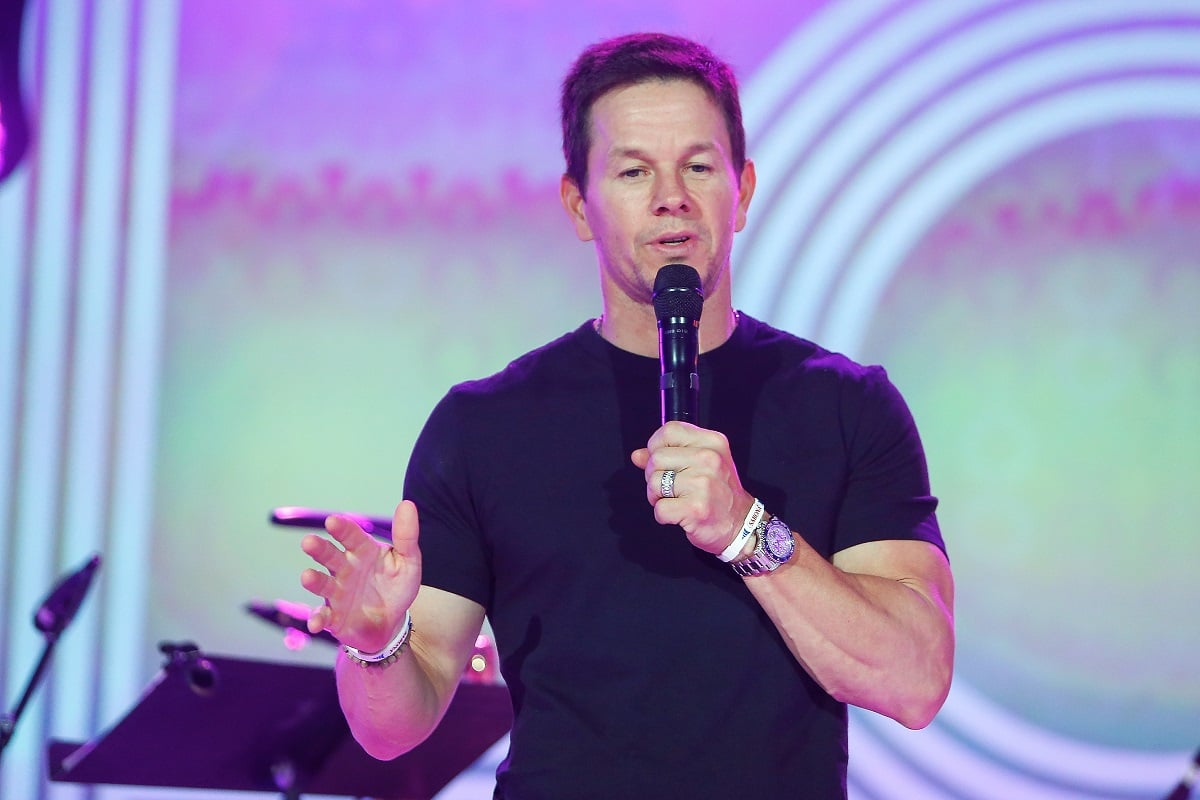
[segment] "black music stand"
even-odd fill
[[[339,707],[332,669],[203,655],[193,648],[183,657],[172,658],[125,717],[109,730],[84,744],[50,740],[48,751],[50,780],[62,782],[272,792],[291,799],[304,793],[411,800],[428,800],[504,735],[511,725],[511,708],[507,690],[503,685],[462,683],[441,723],[426,742],[397,759],[383,763],[366,754],[352,737]]]

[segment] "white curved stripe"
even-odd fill
[[[1067,757],[1063,760],[1054,759],[1051,763],[1043,763],[1051,758],[1044,748],[1052,744],[1051,740],[1014,732],[1014,728],[1001,728],[1009,735],[998,737],[1005,740],[1006,748],[996,747],[995,752],[1003,754],[1016,762],[1025,757],[1039,770],[1047,774],[1063,776],[1063,770],[1067,771],[1067,778],[1078,777],[1077,773],[1095,774],[1092,756],[1103,759],[1108,764],[1119,763],[1114,770],[1120,778],[1108,782],[1110,787],[1117,787],[1121,780],[1132,781],[1130,770],[1135,774],[1156,770],[1161,771],[1161,777],[1153,778],[1153,784],[1140,790],[1154,794],[1173,783],[1186,763],[1186,754],[1147,754],[1133,751],[1117,753],[1125,757],[1114,760],[1114,753],[1110,747],[1100,752],[1083,743],[1074,743],[1072,748],[1066,749]],[[880,263],[889,265],[871,270],[865,262],[838,293],[839,306],[834,308],[830,317],[830,321],[864,324],[887,278],[918,238],[923,235],[931,223],[948,203],[944,186],[941,191],[929,190],[930,200],[943,200],[935,213],[925,214],[924,225],[910,214],[895,225],[899,232],[910,234],[908,245],[897,251],[894,244],[904,237],[897,237],[897,230],[883,231],[880,227],[867,231],[872,235],[864,241],[864,245],[873,244],[880,247]],[[983,794],[971,793],[968,785],[964,785],[964,797],[977,796],[995,797],[1000,796],[1043,797],[1063,798],[1068,797],[1097,797],[1093,791],[1086,794],[1039,784],[1035,787],[1011,781],[1028,781],[1022,776],[1009,774],[1004,766],[988,764],[986,749],[993,745],[992,736],[984,741],[984,754],[966,747],[949,739],[952,752],[936,748],[938,754],[933,757],[932,767],[926,766],[932,774],[937,774],[938,764],[950,763],[959,765],[968,774],[975,778],[983,774],[1000,782],[989,785]],[[779,293],[782,287],[777,278],[785,273],[790,266],[786,251],[781,258],[778,251],[758,251],[755,226],[770,221],[778,209],[768,207],[766,215],[752,215],[750,229],[739,240],[738,264],[745,266],[739,267],[739,293],[749,290],[751,303],[757,302],[759,295],[764,305],[769,303],[771,296]],[[1096,14],[1112,14],[1118,19],[1141,23],[1153,22],[1155,17],[1172,14],[1196,17],[1196,6],[1177,3],[1156,3],[1149,7],[1145,5],[1131,11],[1127,4],[1091,4],[1072,4],[1063,14],[1077,13],[1073,23],[1069,22],[1063,33],[1069,34],[1076,31],[1083,23],[1079,22],[1079,16],[1086,14],[1094,19]],[[802,127],[784,132],[779,124],[772,124],[769,133],[783,136],[791,145],[791,154],[802,152],[809,143],[804,137],[809,137],[822,130],[829,120],[816,118],[823,113],[828,114],[831,107],[837,108],[831,101],[835,94],[832,90],[822,98],[824,103],[810,104],[805,102],[812,98],[814,89],[822,85],[818,80],[794,106]],[[855,740],[852,764],[852,778],[857,775],[853,764],[868,763],[870,770],[868,779],[879,774],[878,769],[888,769],[888,763],[902,776],[907,770],[903,759],[898,759],[883,746],[872,741],[869,733],[864,733]],[[884,88],[890,104],[888,111],[892,119],[878,113],[882,109],[874,107],[876,129],[884,131],[895,129],[897,116],[904,108],[903,101],[890,96],[892,92],[918,97],[921,93],[913,88],[914,73],[919,81],[921,64],[917,58],[904,69],[918,71],[902,74],[898,69],[897,74],[903,81],[890,81]],[[795,91],[796,81],[781,79],[771,70],[779,64],[773,60],[764,67],[744,94],[745,98],[754,98],[754,87],[766,86],[776,100]],[[763,158],[762,151],[756,149],[750,154],[764,167],[757,202],[761,208],[763,200],[772,198],[771,181],[781,182],[790,178],[781,170],[775,169],[768,159]],[[952,84],[956,75],[953,67],[947,65],[945,57],[947,52],[953,53],[955,49],[970,47],[982,49],[977,39],[973,44],[964,44],[959,37],[952,37],[941,45],[940,63],[925,74],[936,78],[939,66],[947,84]],[[994,45],[1001,56],[1037,39],[1046,37],[1027,27],[1007,51],[1002,45]],[[913,761],[925,765],[930,757],[925,751],[925,739],[913,740],[916,750],[910,754]],[[863,218],[869,222],[880,209],[881,200],[890,200],[891,194],[881,192],[878,198],[866,203],[871,212]],[[1157,51],[1146,54],[1154,66],[1161,66],[1165,53]],[[747,115],[748,129],[752,131],[765,122],[764,118]],[[845,63],[859,58],[859,49],[848,49],[842,58]],[[967,711],[963,717],[956,720],[964,729],[970,727],[974,717]],[[864,137],[856,144],[850,141],[837,143],[841,145],[851,144],[848,153],[862,147],[862,142],[871,142],[870,137]],[[984,39],[995,38],[998,32],[985,26],[979,26]],[[1024,741],[1034,742],[1042,749],[1032,754],[1025,753]],[[1123,119],[1130,115],[1131,109],[1116,109],[1111,119]],[[1116,69],[1116,63],[1110,62],[1097,68],[1097,73],[1109,73]],[[889,782],[878,787],[882,796],[892,796],[893,785]],[[985,169],[958,188],[960,192],[987,173]],[[993,102],[990,108],[985,108],[981,118],[986,119],[987,114],[998,110],[1004,105]],[[958,131],[958,135],[963,135],[982,120],[975,119]],[[819,199],[813,207],[818,213],[826,196],[818,192],[813,195]],[[913,13],[924,14],[930,13],[927,5],[913,6]],[[1179,102],[1200,109],[1200,103],[1190,97]],[[852,307],[855,300],[868,296],[863,292],[873,292],[866,303],[859,303],[857,308]],[[1040,15],[1052,8],[1050,3],[1041,3],[1036,11]],[[1045,30],[1035,18],[1024,24],[1035,29]],[[1033,87],[1032,95],[1045,90],[1045,74],[1041,85]],[[832,185],[835,191],[847,177],[844,173]],[[954,170],[947,168],[942,183],[954,176]],[[980,716],[982,728],[995,718]],[[785,217],[782,224],[797,224],[795,217]],[[892,218],[898,209],[891,209],[881,222]],[[1015,16],[1025,16],[1028,8],[1022,6]],[[997,786],[1012,786],[1011,791],[997,791]],[[987,59],[977,57],[974,64],[982,65]],[[859,234],[859,229],[853,229],[851,243]],[[850,159],[846,163],[856,166],[860,159]],[[804,171],[800,177],[806,181],[812,176]],[[927,176],[918,176],[917,185],[921,185]],[[906,193],[905,202],[897,205],[901,209],[906,207],[908,197]],[[1184,58],[1188,63],[1194,59],[1185,53]],[[747,257],[748,253],[762,255],[757,258]],[[1042,100],[1031,104],[1031,108],[1041,105]],[[990,164],[993,169],[999,164],[993,159]],[[872,46],[872,41],[866,41],[862,47]],[[1133,67],[1139,69],[1148,66],[1143,63]],[[1123,34],[1128,36],[1140,32],[1128,31]],[[945,137],[944,142],[953,142],[953,137]],[[813,264],[805,263],[803,268],[810,269]],[[829,334],[821,338],[829,344]],[[1016,26],[1005,34],[1012,36]],[[964,57],[961,62],[967,64],[972,62]],[[1185,29],[1176,33],[1187,36]],[[745,301],[739,301],[740,306],[747,307]],[[1112,774],[1100,773],[1110,779]],[[909,779],[921,780],[910,774]],[[1037,727],[1023,724],[1036,731]],[[764,265],[773,269],[764,271]],[[1019,54],[1018,61],[1026,57]],[[1094,76],[1084,74],[1083,79]],[[972,145],[970,140],[963,147]],[[1089,778],[1079,779],[1087,783]],[[834,135],[840,134],[840,127]],[[834,168],[831,174],[838,174]],[[1061,80],[1055,75],[1054,81]],[[906,132],[901,128],[901,136]],[[763,189],[765,179],[767,189]],[[966,42],[972,42],[968,36]],[[830,72],[836,71],[836,65]],[[923,793],[915,796],[927,796]]]
[[[776,75],[787,76],[785,80],[761,81],[756,78],[753,84],[741,93],[743,120],[747,130],[760,130],[796,90],[796,86],[804,84],[816,68],[836,53],[853,33],[894,6],[894,0],[859,0],[859,2],[834,2],[797,29],[761,64],[757,75]]]
[[[832,302],[822,339],[831,346],[851,353],[857,350],[886,281],[912,247],[957,198],[998,166],[1047,141],[1103,124],[1155,115],[1189,118],[1200,116],[1200,81],[1195,76],[1164,75],[1152,79],[1144,76],[1077,88],[1069,94],[1046,97],[996,121],[947,153],[906,191],[903,198],[875,224]]]
[[[1200,68],[1200,28],[1113,32],[1070,41],[1007,64],[953,90],[945,99],[899,131],[864,164],[820,221],[809,244],[798,257],[809,275],[820,275],[820,293],[789,292],[779,310],[781,320],[807,320],[839,270],[851,262],[851,250],[886,201],[895,195],[916,168],[934,159],[974,125],[996,111],[1051,88],[1052,84],[1066,84],[1106,73],[1149,68]],[[991,85],[996,87],[989,93],[982,87]]]
[[[924,7],[917,13],[908,13],[888,22],[856,48],[848,52],[805,91],[774,124],[753,141],[751,156],[762,169],[756,192],[759,203],[770,203],[771,214],[765,219],[753,217],[736,242],[738,263],[754,264],[753,270],[739,273],[739,301],[752,313],[761,315],[791,263],[785,258],[756,258],[759,249],[771,254],[785,252],[780,242],[790,231],[807,227],[806,219],[795,220],[793,206],[803,202],[801,207],[817,208],[837,176],[828,170],[823,152],[836,137],[826,134],[796,177],[795,153],[804,151],[833,118],[844,111],[848,102],[925,39],[970,9],[984,5],[976,3],[937,4],[935,14]],[[797,77],[764,69],[757,73],[746,94],[752,106],[758,103],[759,87],[794,86]],[[785,185],[791,198],[777,203],[775,197]],[[753,118],[748,126],[751,131],[761,121]]]
[[[1032,7],[1018,7],[950,38],[902,65],[886,64],[878,69],[891,68],[886,84],[839,123],[812,152],[799,170],[793,162],[831,111],[831,104],[842,102],[877,76],[865,73],[866,65],[880,61],[879,54],[886,51],[895,60],[921,41],[912,28],[907,36],[897,36],[889,29],[882,43],[874,37],[843,57],[852,65],[830,74],[852,73],[842,94],[834,93],[829,78],[815,86],[755,144],[752,154],[764,168],[759,181],[759,203],[772,196],[774,183],[789,181],[783,197],[763,214],[752,214],[746,231],[738,239],[739,303],[753,313],[764,314],[780,290],[781,277],[798,264],[791,254],[810,229],[824,202],[844,184],[870,187],[870,182],[849,179],[847,172],[897,125],[902,116],[960,75],[1029,43],[1073,32],[1082,26],[1098,26],[1130,21],[1133,12],[1125,2],[1101,2],[1085,4],[1038,4]],[[806,327],[825,295],[839,264],[805,258],[799,262],[800,273],[792,276],[794,290],[787,292],[793,303],[786,316]],[[1134,19],[1143,23],[1164,16],[1197,11],[1178,3],[1160,3],[1151,8],[1138,8]],[[759,86],[788,81],[788,76],[760,71],[747,94],[753,95]],[[908,13],[935,20],[923,5]],[[971,8],[956,4],[952,7],[960,13]],[[787,146],[793,155],[789,158],[783,150]]]
[[[1039,774],[1071,781],[1080,786],[1117,791],[1156,793],[1172,785],[1182,774],[1191,756],[1188,751],[1168,752],[1148,752],[1083,743],[1032,724],[1009,712],[963,682],[957,682],[937,719],[951,728],[963,732],[972,742],[988,751]]]
[[[786,172],[792,168],[795,153],[804,150],[834,118],[846,111],[851,100],[909,56],[919,45],[970,12],[988,4],[973,2],[938,5],[932,12],[925,6],[916,11],[910,10],[877,29],[870,37],[855,45],[842,41],[834,42],[823,50],[846,49],[838,60],[785,109],[777,121],[760,130],[769,121],[756,114],[744,114],[744,121],[756,134],[753,139],[755,160],[772,167],[763,175],[766,197],[773,197],[775,185],[789,180]],[[745,103],[752,107],[760,106],[759,93],[775,96],[792,91],[809,76],[785,72],[792,62],[777,63],[772,60],[766,63],[755,75],[745,92]],[[802,27],[795,38],[802,41],[785,45],[792,50],[812,43]]]
[[[858,729],[853,744],[852,759],[870,753],[871,770],[875,770],[876,759],[897,764],[896,770],[905,769],[914,774],[913,763],[918,764],[958,800],[994,800],[998,798],[1018,798],[1022,800],[1120,800],[1129,796],[1117,787],[1083,786],[1063,786],[1007,767],[947,734],[935,724],[921,731],[911,731],[882,717],[872,718],[869,712],[856,712],[851,729]],[[1172,777],[1140,775],[1139,790],[1153,796],[1164,791],[1179,775],[1176,771]],[[927,788],[908,794],[893,794],[885,791],[883,796],[924,798],[935,791],[933,782],[922,779]],[[887,745],[870,748],[867,743],[873,739]]]
[[[852,110],[814,151],[799,180],[794,180],[775,204],[750,247],[775,255],[777,272],[794,263],[802,268],[788,279],[792,283],[778,317],[811,326],[844,260],[827,252],[840,237],[852,239],[858,234],[859,218],[873,214],[894,186],[855,171],[856,163],[877,161],[880,142],[900,160],[896,170],[918,162],[900,146],[903,141],[926,145],[939,139],[946,121],[925,116],[895,132],[904,115],[941,91],[957,77],[993,59],[999,60],[1028,42],[1068,34],[1083,22],[1093,26],[1129,20],[1129,7],[1100,4],[1077,11],[1075,7],[1020,8],[965,35],[956,36],[896,69],[886,88]],[[934,106],[932,114],[969,118],[1005,104],[1013,94],[1035,91],[1052,76],[1057,80],[1089,68],[1104,69],[1104,63],[1091,48],[1097,37],[1120,43],[1109,49],[1119,54],[1110,66],[1146,58],[1155,49],[1138,49],[1142,32],[1115,31],[1073,43],[1056,45],[1012,62],[1022,66],[996,69],[953,91]],[[835,197],[835,205],[823,214],[821,205]],[[807,247],[796,253],[804,239],[811,239]],[[1043,67],[1033,63],[1039,59],[1048,63]],[[779,297],[778,285],[770,297]]]
[[[856,720],[853,708],[848,733],[848,741],[850,757],[847,779],[849,800],[857,800],[865,794],[872,798],[919,798],[923,800],[963,800],[962,795],[948,794],[931,784],[876,736]]]

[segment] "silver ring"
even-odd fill
[[[660,481],[660,493],[663,498],[675,498],[674,487],[674,482],[676,474],[675,470],[665,470],[662,475]]]

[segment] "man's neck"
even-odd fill
[[[596,331],[605,339],[618,348],[643,356],[658,357],[659,348],[657,319],[651,306],[640,305],[632,307],[619,308],[607,307],[601,317],[596,320]],[[737,325],[737,316],[727,299],[714,298],[706,300],[701,316],[699,335],[700,352],[705,352],[724,344],[732,335]]]

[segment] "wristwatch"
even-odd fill
[[[731,567],[739,576],[750,577],[764,574],[775,570],[793,556],[795,549],[795,543],[792,531],[782,520],[776,517],[764,515],[764,520],[760,523],[756,532],[756,543],[753,553],[744,559],[731,563]]]

